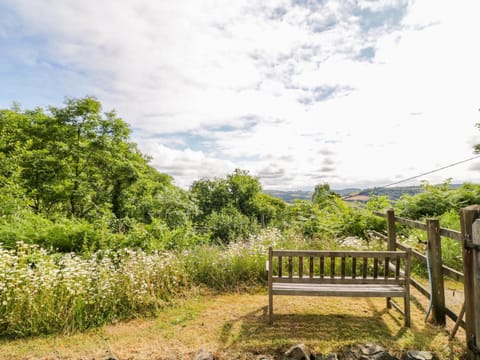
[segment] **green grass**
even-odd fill
[[[265,263],[268,247],[298,249],[338,249],[343,245],[333,240],[311,239],[307,240],[292,233],[282,233],[270,229],[243,242],[221,246],[203,245],[182,252],[148,253],[130,250],[104,251],[91,254],[50,254],[36,246],[19,244],[17,250],[0,249],[0,338],[25,338],[50,334],[72,334],[89,329],[99,329],[105,325],[123,320],[156,316],[154,328],[161,333],[170,349],[170,341],[179,341],[176,330],[198,339],[190,345],[202,347],[201,341],[213,344],[220,351],[253,352],[255,348],[278,352],[298,341],[310,344],[318,351],[326,352],[357,342],[379,342],[398,351],[410,348],[433,349],[440,351],[437,345],[438,330],[423,326],[423,314],[417,316],[416,325],[411,329],[403,329],[401,318],[384,309],[383,302],[357,301],[368,305],[359,308],[352,302],[329,299],[320,301],[308,298],[291,302],[288,297],[279,297],[278,317],[274,327],[269,327],[264,323],[265,297],[249,296],[244,293],[255,294],[256,289],[265,287],[266,280]],[[229,299],[233,304],[222,303],[208,311],[205,302],[200,306],[194,302],[198,286],[223,293],[235,291],[235,295],[215,295],[214,299]],[[129,334],[124,341],[133,345],[144,340],[138,338],[134,341]],[[188,305],[176,306],[183,298]],[[368,245],[377,249],[378,244],[372,243]],[[187,349],[179,350],[174,346],[181,353],[188,353]],[[247,299],[254,299],[251,307]],[[211,321],[216,329],[209,329]],[[94,330],[84,334],[97,334]],[[63,339],[53,335],[50,339]],[[442,339],[442,346],[449,347]],[[146,339],[154,340],[146,333]]]
[[[458,340],[448,342],[448,332],[443,329],[430,326],[423,321],[425,306],[421,297],[417,299],[418,294],[413,291],[412,312],[412,328],[403,328],[403,317],[393,309],[389,310],[385,308],[385,299],[304,297],[279,296],[274,298],[275,320],[270,326],[267,320],[267,296],[265,290],[254,294],[236,293],[214,293],[206,291],[166,307],[154,318],[127,321],[72,335],[51,336],[0,342],[0,359],[21,359],[25,358],[60,359],[105,358],[104,354],[109,351],[118,358],[167,358],[190,359],[201,347],[212,352],[221,359],[239,358],[246,359],[255,359],[258,354],[263,354],[279,356],[294,344],[304,343],[318,354],[325,354],[339,351],[353,344],[378,343],[397,356],[409,349],[434,351],[440,359],[459,359],[464,349],[463,331],[460,331]],[[447,329],[451,329],[452,324],[448,322]]]
[[[154,314],[173,298],[181,294],[188,284],[188,279],[177,257],[172,254],[147,254],[141,251],[123,250],[114,252],[104,251],[85,257],[72,254],[50,254],[34,245],[18,244],[16,251],[0,249],[0,336],[13,338],[52,333],[69,333],[140,315]]]

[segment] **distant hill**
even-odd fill
[[[338,189],[332,190],[343,197],[361,195],[372,196],[370,195],[387,196],[390,200],[397,201],[402,195],[407,194],[414,195],[419,193],[423,190],[421,186],[406,186],[402,187],[395,187],[376,189],[375,188],[369,189],[352,188]],[[269,190],[265,190],[264,192],[274,197],[282,199],[288,203],[293,203],[295,199],[306,200],[311,200],[314,191],[289,191]],[[451,188],[457,188],[461,186],[461,184],[452,184]]]
[[[363,195],[370,196],[374,195],[381,196],[385,196],[394,201],[399,199],[402,195],[406,194],[413,195],[420,193],[422,190],[422,186],[407,186],[403,187],[396,187],[376,189],[375,188],[362,190],[356,188],[354,191],[346,193],[342,191],[341,192],[336,190],[334,191],[343,196],[348,196]]]
[[[293,203],[295,199],[304,200],[311,200],[313,193],[313,191],[288,191],[268,190],[264,190],[265,193],[277,198],[282,199],[286,202],[289,203]]]

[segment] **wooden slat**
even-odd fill
[[[313,278],[314,274],[314,266],[313,257],[309,257],[309,277],[312,278]]]
[[[456,270],[445,265],[442,266],[444,275],[448,276],[457,281],[462,282],[464,281],[464,276],[462,272]]]
[[[370,230],[369,232],[374,235],[382,239],[387,240],[388,238],[388,236],[387,235],[374,230]]]
[[[320,260],[320,278],[322,278],[323,279],[325,274],[324,269],[324,257],[321,257]]]
[[[272,279],[273,275],[273,261],[272,248],[273,247],[269,246],[268,251],[268,282],[268,290],[269,304],[268,308],[269,318],[269,322],[271,323],[273,319],[273,296],[272,289],[273,283]]]
[[[447,307],[446,309],[445,307],[445,312],[447,316],[455,322],[458,320],[458,315],[452,311],[452,310]],[[461,320],[459,324],[464,329],[466,328],[466,324],[464,320]]]
[[[395,278],[399,278],[400,274],[400,270],[401,260],[398,258],[396,258],[395,263]]]
[[[400,305],[395,302],[396,301],[390,300],[390,304],[398,311],[403,315],[405,315],[405,314],[403,310],[400,306]]]
[[[406,327],[410,327],[411,323],[410,302],[410,288],[411,266],[411,248],[407,248],[407,256],[405,262],[404,274],[405,278],[405,289],[406,291],[404,301],[405,316],[404,317],[404,324]]]
[[[278,276],[281,277],[282,277],[282,266],[283,268],[282,260],[282,256],[278,256]]]
[[[379,284],[381,285],[369,284],[342,285],[330,284],[277,284],[274,283],[272,292],[276,295],[319,296],[330,296],[353,297],[402,297],[406,294],[404,286]]]
[[[346,261],[345,257],[342,257],[341,260],[341,278],[343,279],[345,278],[346,266]]]
[[[356,266],[357,262],[357,258],[355,257],[353,258],[352,259],[352,278],[355,279],[356,277],[357,268]]]
[[[444,274],[460,282],[464,282],[464,277],[463,273],[445,265],[443,265],[443,270]],[[421,261],[426,264],[426,256],[417,251],[412,249],[412,256],[416,259]],[[402,244],[398,243],[397,242],[396,247],[402,250],[406,250],[406,246]]]
[[[332,256],[330,258],[330,277],[333,278],[335,277],[335,258],[336,257]]]
[[[462,242],[462,236],[460,231],[444,228],[440,228],[440,235],[449,238]],[[399,217],[395,217],[395,220],[405,225],[421,229],[422,230],[426,230],[426,225],[420,222],[415,221]],[[373,214],[380,217],[386,218],[386,214],[378,211],[373,211]],[[383,234],[379,233],[373,230],[372,233],[383,238],[387,237]]]
[[[461,242],[462,240],[462,236],[460,231],[444,228],[440,228],[440,235],[451,239],[456,240]]]
[[[292,256],[289,256],[288,259],[288,277],[291,278],[293,277],[293,269],[292,260]]]
[[[423,294],[425,297],[430,298],[430,294],[428,290],[421,284],[417,281],[415,279],[411,278],[410,281],[411,285],[416,288],[419,292]]]
[[[426,231],[427,229],[427,228],[426,224],[421,222],[408,219],[400,217],[395,216],[395,221],[396,221],[404,225],[418,229]]]
[[[376,278],[378,277],[378,258],[374,258],[374,262],[373,277]]]
[[[273,256],[289,256],[296,257],[300,256],[307,257],[311,256],[316,257],[328,257],[332,256],[339,257],[345,256],[346,257],[365,257],[373,258],[377,257],[380,258],[384,258],[392,255],[392,251],[332,251],[310,250],[273,250]],[[393,251],[394,255],[400,255],[398,256],[406,257],[405,251],[397,252]]]
[[[385,263],[384,278],[388,278],[389,276],[390,259],[388,257],[386,258],[385,259]]]
[[[414,249],[412,249],[412,256],[418,260],[422,261],[426,263],[426,256]],[[398,248],[404,251],[408,248],[404,245],[399,243],[396,243],[396,248]]]
[[[365,279],[367,276],[367,271],[368,259],[369,258],[365,257],[363,259],[362,273],[362,277]]]
[[[299,257],[299,277],[302,278],[303,276],[303,257]]]

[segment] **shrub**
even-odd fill
[[[220,243],[228,244],[229,243],[236,240],[245,238],[252,233],[258,230],[258,224],[254,221],[252,221],[235,208],[233,207],[227,207],[218,212],[214,212],[207,217],[206,221],[206,225],[210,233],[210,238],[215,241],[216,240]]]

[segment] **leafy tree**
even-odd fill
[[[10,217],[2,217],[2,231],[10,240],[21,239],[43,243],[67,251],[100,246],[111,243],[110,239],[122,240],[122,236],[129,236],[140,241],[142,230],[138,223],[151,224],[155,218],[171,228],[189,223],[197,208],[185,193],[173,186],[171,177],[160,173],[148,164],[148,160],[129,139],[131,129],[113,111],[104,113],[100,102],[91,96],[79,99],[65,99],[65,106],[30,110],[22,110],[18,105],[11,109],[0,109],[0,199],[2,203],[1,215]],[[20,216],[25,220],[14,225],[15,218]],[[38,219],[43,219],[47,222],[37,226]],[[120,236],[111,236],[110,231],[118,232]],[[94,238],[92,234],[104,234]],[[126,235],[127,231],[132,231],[132,235]]]
[[[218,212],[222,209],[233,204],[233,197],[231,193],[226,180],[224,179],[203,179],[193,182],[190,191],[197,203],[199,209],[199,213],[196,219],[198,222],[202,222],[206,217],[214,212]]]
[[[206,223],[212,240],[216,240],[222,243],[227,243],[244,238],[255,230],[255,224],[252,224],[249,218],[244,215],[237,209],[234,207],[230,206],[221,209],[219,212],[216,211],[210,214],[206,220]]]
[[[69,212],[72,216],[84,217],[103,204],[110,202],[112,211],[117,218],[125,216],[124,207],[121,200],[123,192],[138,179],[139,168],[146,167],[146,162],[134,144],[128,142],[130,131],[127,124],[117,117],[114,111],[101,114],[101,103],[91,97],[80,99],[67,99],[65,108],[50,108],[53,117],[60,125],[63,137],[62,158],[67,161],[65,188],[70,206]]]
[[[249,217],[256,215],[254,201],[255,195],[261,192],[262,188],[259,179],[250,175],[246,170],[235,169],[235,170],[232,174],[228,175],[226,181],[233,200],[238,210],[243,214]]]
[[[148,178],[155,183],[156,172],[150,167],[147,160],[129,139],[130,131],[128,125],[119,118],[114,111],[103,113],[100,102],[91,96],[80,99],[66,99],[64,107],[50,107],[47,112],[39,108],[23,111],[18,107],[12,110],[0,110],[0,165],[4,165],[1,170],[0,177],[4,179],[15,180],[21,185],[35,212],[53,216],[61,215],[76,218],[94,219],[98,215],[102,216],[112,213],[115,218],[123,218],[132,215],[132,204],[128,195],[132,195],[132,189],[139,180]],[[163,184],[169,181],[165,177],[159,181]]]
[[[223,179],[202,179],[194,182],[189,190],[198,206],[199,212],[194,218],[197,227],[206,232],[210,232],[212,239],[219,239],[224,242],[229,242],[236,238],[241,237],[256,230],[258,224],[261,220],[262,216],[266,222],[270,221],[276,216],[279,205],[279,201],[261,193],[262,189],[258,178],[249,175],[248,171],[237,169],[232,173],[228,175]]]
[[[282,200],[274,197],[268,194],[262,193],[256,193],[253,197],[252,202],[254,210],[253,210],[256,215],[256,217],[261,224],[266,226],[277,221],[286,207],[286,203]]]
[[[319,184],[315,186],[314,192],[312,196],[312,202],[316,203],[318,206],[323,207],[325,206],[334,199],[339,197],[339,195],[334,192],[330,189],[330,185],[327,183],[322,183],[324,184]]]

